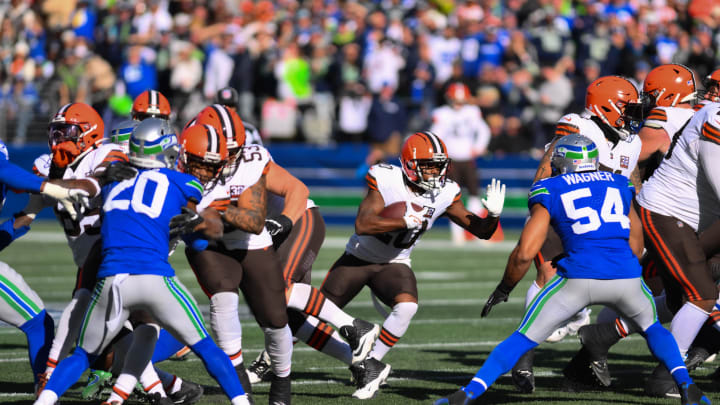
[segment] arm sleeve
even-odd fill
[[[32,174],[7,160],[0,159],[0,182],[4,183],[11,188],[18,190],[24,190],[32,192],[40,192],[44,180],[41,178]]]

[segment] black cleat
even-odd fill
[[[535,382],[533,370],[534,354],[534,348],[523,355],[514,366],[511,374],[513,383],[520,392],[525,393],[532,393],[535,389]]]
[[[291,405],[291,378],[289,375],[285,377],[279,377],[273,374],[272,377],[269,395],[269,405]]]
[[[360,319],[355,319],[352,326],[347,325],[340,328],[338,333],[349,343],[352,353],[351,365],[364,360],[372,349],[375,341],[380,333],[380,326]]]
[[[181,382],[181,386],[179,390],[174,393],[168,394],[168,398],[175,404],[183,404],[187,405],[192,404],[196,402],[203,396],[204,390],[202,386],[198,384],[183,379]]]
[[[147,396],[147,398],[148,402],[152,405],[173,405],[173,401],[170,398],[161,396],[161,394],[157,392],[155,393]]]
[[[471,398],[472,393],[467,393],[461,389],[446,397],[442,398],[435,401],[432,405],[471,405],[477,402],[477,401]]]
[[[621,339],[616,330],[614,324],[610,323],[604,323],[602,324],[592,324],[581,327],[578,331],[578,336],[582,344],[587,350],[591,360],[596,361],[607,362],[609,349]]]
[[[710,405],[711,403],[709,399],[705,395],[694,383],[692,384],[684,383],[679,389],[681,400],[681,405]]]
[[[667,369],[664,365],[660,364],[655,368],[645,384],[645,393],[650,396],[657,397],[681,398],[679,389],[676,383]]]
[[[352,373],[358,389],[351,396],[358,399],[370,399],[375,395],[381,385],[386,382],[388,376],[391,370],[391,366],[371,357],[350,366],[350,370]]]
[[[265,350],[263,350],[247,369],[248,382],[255,384],[264,381],[270,381],[273,374],[271,368],[271,361],[269,356]]]
[[[234,367],[244,391],[247,395],[249,403],[252,405],[255,403],[252,396],[252,386],[249,379],[248,374],[244,366],[244,363],[241,363]]]
[[[705,348],[697,346],[692,346],[688,352],[685,360],[685,364],[687,368],[688,372],[694,371],[697,367],[704,363],[707,358],[711,355]]]
[[[601,388],[604,388],[610,385],[610,378],[606,363],[591,360],[591,355],[584,345],[577,354],[570,361],[563,371],[565,378],[565,388],[572,392],[576,392]]]

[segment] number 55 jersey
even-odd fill
[[[361,235],[353,234],[346,246],[346,252],[360,259],[373,263],[403,263],[410,266],[410,253],[423,233],[431,228],[436,219],[445,213],[446,209],[454,202],[460,199],[460,189],[456,182],[448,180],[440,190],[434,193],[428,192],[419,195],[410,190],[404,180],[402,170],[398,167],[387,164],[379,164],[371,167],[366,177],[368,188],[380,192],[386,206],[398,202],[409,201],[427,209],[423,226],[414,230],[403,229],[376,235]]]
[[[565,278],[612,279],[635,278],[641,276],[641,265],[629,246],[630,222],[628,216],[635,190],[633,186],[625,176],[597,170],[596,172],[570,173],[537,181],[531,188],[528,205],[540,204],[547,209],[551,217],[551,224],[561,238],[565,253],[557,262],[558,273]]]

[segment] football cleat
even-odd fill
[[[183,361],[187,360],[190,353],[191,353],[191,349],[187,346],[185,346],[179,350],[170,357],[169,360],[178,361]]]
[[[435,400],[434,405],[470,405],[476,402],[475,400],[471,398],[472,393],[467,393],[461,389],[446,397]]]
[[[667,369],[664,365],[660,364],[654,370],[646,382],[645,389],[645,393],[650,396],[657,397],[681,398],[680,391],[677,385]]]
[[[269,405],[291,405],[291,376],[279,377],[273,374],[269,394]]]
[[[347,325],[340,328],[339,333],[349,343],[352,353],[351,365],[364,360],[370,352],[380,332],[380,326],[360,319],[354,319],[352,326]]]
[[[37,398],[44,389],[49,379],[49,373],[45,372],[44,373],[38,374],[38,381],[35,387],[35,399],[38,399]]]
[[[584,345],[570,361],[563,371],[565,377],[564,384],[566,389],[572,392],[577,392],[606,387],[610,385],[610,378],[606,363],[604,369],[602,362],[593,361],[590,354]]]
[[[549,337],[547,337],[545,341],[549,343],[556,343],[564,339],[569,333],[568,327],[567,326],[563,326],[563,327],[558,328],[554,331],[552,333]]]
[[[688,372],[692,371],[709,359],[710,355],[711,356],[705,348],[693,346],[687,353],[685,360],[685,362]]]
[[[679,389],[680,392],[681,402],[682,405],[710,405],[711,403],[705,394],[694,384],[683,383]]]
[[[527,393],[532,393],[535,389],[535,383],[533,370],[534,354],[534,349],[527,352],[521,357],[513,368],[511,375],[513,383],[520,392]]]
[[[173,405],[173,401],[169,398],[168,397],[164,397],[158,392],[146,396],[148,397],[147,398],[147,402],[151,404],[152,405]]]
[[[269,381],[273,374],[271,368],[271,364],[270,357],[264,349],[246,370],[248,379],[251,384],[255,384],[264,381]]]
[[[252,386],[249,380],[247,372],[243,362],[234,367],[242,386],[248,397],[248,401],[252,404],[254,404],[254,400],[252,396]]]
[[[187,380],[183,379],[179,390],[174,392],[167,395],[174,404],[182,404],[187,405],[192,404],[196,402],[203,396],[204,390],[202,386]]]
[[[362,399],[370,399],[375,395],[379,388],[387,379],[391,370],[391,366],[373,358],[369,358],[349,366],[352,373],[358,389],[352,395],[353,398]]]
[[[592,311],[588,308],[585,308],[579,312],[570,319],[566,326],[569,335],[576,335],[581,327],[585,326],[590,324],[590,315]]]
[[[91,370],[86,385],[81,392],[81,397],[86,400],[90,400],[99,398],[103,390],[112,386],[112,373],[101,370]]]

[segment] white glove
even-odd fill
[[[76,203],[83,205],[85,207],[89,207],[89,193],[81,189],[70,189],[46,182],[41,194],[54,198],[60,202],[73,220],[77,220],[77,211],[75,207]]]
[[[423,224],[424,220],[424,216],[428,208],[424,208],[420,211],[416,211],[412,206],[412,203],[408,201],[406,204],[406,210],[403,219],[405,221],[407,229],[413,229],[420,228]]]
[[[506,189],[506,186],[497,179],[493,178],[487,187],[486,196],[481,201],[488,212],[488,215],[492,217],[499,217],[503,209]]]

